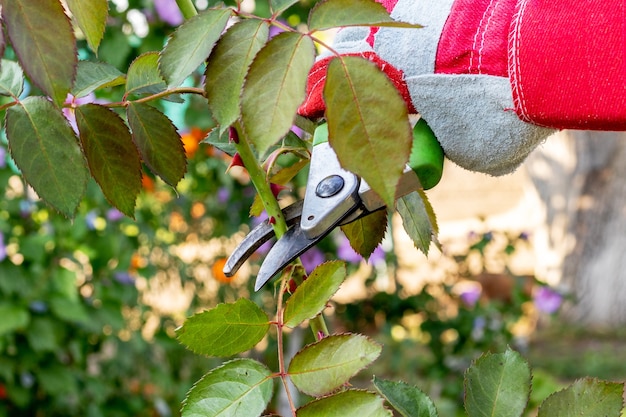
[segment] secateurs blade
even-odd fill
[[[289,229],[273,246],[265,257],[257,276],[255,284],[256,292],[275,275],[302,254],[319,242],[338,226],[350,223],[385,207],[385,203],[369,186],[366,182],[356,175],[342,168],[336,154],[328,142],[328,131],[326,125],[321,125],[315,131],[309,174],[304,199],[284,208],[283,214]],[[266,220],[253,229],[230,256],[225,265],[224,270],[225,275],[232,276],[249,256],[274,236],[273,226]],[[406,166],[396,190],[396,199],[422,187],[414,166]]]

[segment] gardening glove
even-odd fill
[[[626,130],[626,74],[624,5],[621,0],[581,3],[575,0],[382,0],[394,19],[425,25],[419,29],[375,28],[346,28],[339,32],[334,48],[342,54],[360,54],[376,63],[390,78],[407,101],[409,110],[418,112],[434,132],[449,159],[466,169],[496,175],[503,175],[516,169],[533,149],[557,129],[567,128],[607,130]],[[323,83],[329,58],[322,58],[311,70],[306,99],[300,110],[302,115],[314,117],[323,115]]]

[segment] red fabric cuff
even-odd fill
[[[511,41],[510,74],[516,111],[522,120],[545,126],[560,128],[611,130],[626,130],[626,10],[623,0],[564,0],[556,2],[552,0],[526,0],[520,2],[512,28]]]
[[[310,72],[308,77],[306,89],[306,98],[303,104],[299,107],[298,113],[303,116],[313,118],[318,117],[322,117],[326,108],[323,99],[323,91],[325,83],[328,66],[331,60],[336,57],[332,56],[323,59],[315,63]],[[408,88],[404,80],[404,76],[403,72],[382,59],[375,52],[365,52],[354,54],[345,54],[348,56],[360,56],[369,60],[377,65],[388,77],[400,93],[407,105],[409,113],[417,113],[412,104]]]
[[[508,37],[510,24],[512,20],[517,0],[456,0],[453,5],[449,16],[444,26],[438,46],[434,73],[457,74],[483,74],[506,77],[508,73]]]

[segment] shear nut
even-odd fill
[[[343,188],[345,183],[343,178],[338,175],[330,175],[319,182],[316,188],[316,195],[321,198],[328,198],[333,196],[340,192]]]

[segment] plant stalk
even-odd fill
[[[188,19],[198,14],[197,10],[192,0],[176,0],[176,2],[183,15],[184,19]]]

